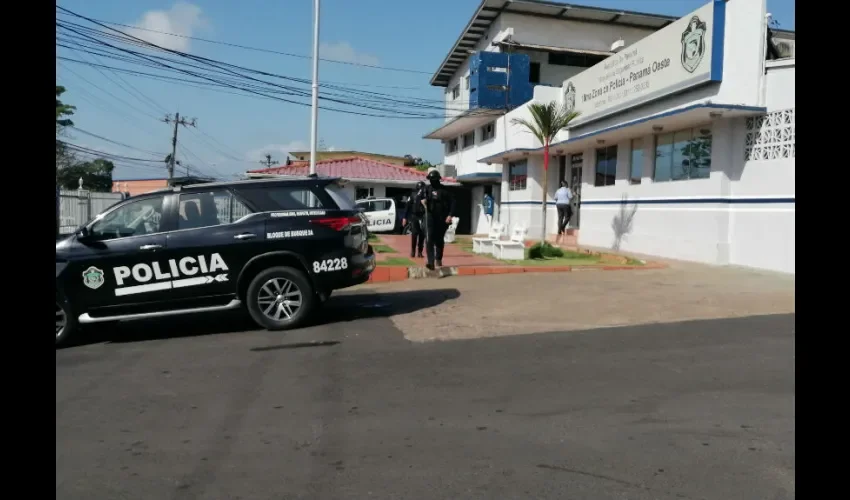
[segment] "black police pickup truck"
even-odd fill
[[[255,180],[200,184],[173,188],[132,197],[117,204],[78,229],[76,233],[56,243],[56,344],[65,343],[80,324],[246,308],[256,323],[269,330],[297,327],[332,291],[366,282],[376,263],[369,241],[365,219],[340,188],[337,179],[311,177],[283,180]]]

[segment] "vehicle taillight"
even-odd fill
[[[349,225],[363,223],[359,216],[349,216],[347,217],[335,217],[312,219],[311,223],[323,225],[337,231],[341,231],[351,226]]]

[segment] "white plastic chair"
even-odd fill
[[[459,217],[453,217],[451,225],[448,227],[443,240],[447,243],[453,243],[455,240],[456,230],[459,223]]]
[[[494,252],[494,256],[501,260],[523,260],[525,257],[525,238],[529,229],[519,224],[512,228],[510,239],[505,241],[497,241],[493,242]]]
[[[504,224],[495,221],[491,226],[487,237],[472,238],[473,246],[473,252],[481,254],[493,254],[493,242],[501,239],[504,229]]]

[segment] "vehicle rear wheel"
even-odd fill
[[[71,338],[78,326],[77,320],[71,311],[67,301],[57,298],[56,303],[56,327],[55,334],[56,336],[55,345],[59,346],[67,343],[69,338]]]
[[[316,302],[316,295],[305,275],[294,268],[281,266],[267,269],[255,276],[249,285],[246,295],[247,308],[253,320],[259,325],[269,330],[280,330],[294,328],[301,324],[309,315],[312,311]]]

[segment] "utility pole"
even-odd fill
[[[172,143],[172,152],[169,158],[168,167],[168,178],[169,180],[173,178],[175,166],[178,162],[176,160],[176,153],[178,129],[179,124],[185,127],[191,126],[196,127],[196,117],[188,120],[184,117],[181,118],[178,111],[173,119],[168,114],[162,121],[168,124],[174,124]]]
[[[264,165],[268,168],[272,168],[270,167],[275,163],[277,163],[277,160],[273,160],[271,157],[271,154],[266,154],[265,156],[266,160],[264,161],[259,161],[260,164]]]
[[[319,75],[319,32],[320,0],[313,0],[314,12],[313,41],[312,81],[311,124],[310,155],[310,175],[316,174],[317,133],[318,111],[318,89],[319,85],[318,81]]]

